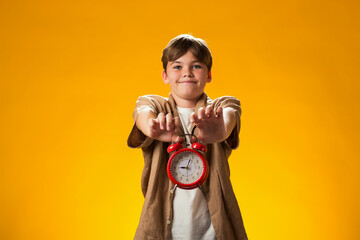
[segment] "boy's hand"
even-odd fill
[[[235,114],[233,109],[229,108],[224,109],[219,106],[215,112],[212,106],[207,106],[206,109],[200,107],[197,113],[192,113],[190,117],[190,122],[195,123],[198,129],[197,138],[204,143],[214,143],[223,141],[228,138],[234,128],[236,124]]]
[[[174,142],[176,141],[178,136],[177,133],[177,129],[178,131],[180,125],[180,121],[179,117],[173,117],[171,113],[167,113],[166,117],[164,113],[160,113],[157,117],[158,118],[149,118],[148,125],[149,125],[148,132],[148,136],[157,140],[165,142]]]

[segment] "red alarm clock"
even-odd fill
[[[208,176],[209,172],[209,168],[208,163],[203,153],[207,152],[206,146],[197,142],[193,143],[190,148],[184,148],[180,142],[170,145],[167,149],[168,153],[172,153],[167,165],[167,170],[168,176],[172,183],[180,188],[185,189],[193,189],[202,185]]]

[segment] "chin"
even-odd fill
[[[192,93],[190,94],[183,94],[182,93],[181,98],[188,100],[193,100],[199,98],[202,94],[203,93],[198,93],[196,94]]]

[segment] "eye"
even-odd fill
[[[181,66],[177,65],[177,66],[172,67],[175,69],[181,69]]]
[[[198,69],[203,68],[199,65],[194,65],[193,67],[194,69]]]

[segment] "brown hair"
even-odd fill
[[[196,38],[191,35],[187,34],[181,34],[171,40],[163,51],[162,58],[161,58],[163,65],[164,70],[166,71],[168,61],[173,61],[177,59],[187,53],[187,51],[191,51],[195,58],[202,63],[206,65],[210,72],[212,65],[212,57],[209,49],[205,41],[199,38]]]

